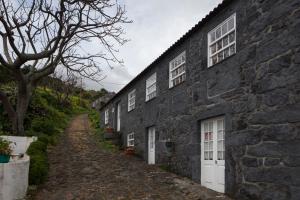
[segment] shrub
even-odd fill
[[[38,140],[46,145],[49,145],[47,144],[51,143],[51,141],[49,137],[47,135],[43,134],[39,136],[38,139]]]
[[[32,185],[37,185],[42,183],[46,179],[48,172],[47,152],[47,144],[41,141],[40,142],[40,137],[39,140],[32,143],[31,144],[27,151],[27,153],[30,157],[30,161],[29,178],[29,183]]]
[[[39,153],[46,153],[47,149],[47,144],[46,144],[43,142],[39,140],[37,141],[36,141],[32,143],[31,144],[27,151],[27,154],[31,156],[36,154]]]
[[[37,185],[42,183],[46,180],[48,173],[48,166],[47,157],[45,153],[40,152],[36,152],[30,157],[30,161],[29,178],[29,184],[32,185]]]
[[[44,133],[48,135],[52,135],[56,132],[54,122],[53,124],[52,120],[41,119],[37,118],[32,121],[32,130],[34,130],[36,132],[40,132]]]

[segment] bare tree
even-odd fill
[[[2,44],[3,50],[0,54],[0,67],[9,71],[17,86],[17,102],[15,108],[10,102],[4,91],[0,91],[0,99],[12,123],[15,134],[24,135],[24,119],[32,93],[38,81],[54,72],[57,67],[63,67],[67,70],[75,72],[82,76],[95,80],[101,71],[100,65],[104,63],[110,66],[115,62],[120,63],[122,62],[115,57],[116,50],[113,44],[123,44],[127,41],[122,37],[123,33],[122,24],[131,22],[125,17],[125,9],[115,0],[48,0],[0,0],[0,34],[2,38]],[[93,45],[101,46],[103,50],[102,52],[85,53],[85,49],[79,47],[92,41]],[[22,69],[26,66],[30,66],[26,73]]]
[[[60,105],[66,105],[69,103],[70,97],[74,92],[74,90],[80,83],[80,79],[75,74],[71,73],[67,75],[65,75],[62,73],[61,73],[56,72],[51,75],[51,80],[49,77],[47,85],[52,89]]]

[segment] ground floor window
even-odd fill
[[[134,145],[134,133],[131,133],[127,135],[127,146],[129,147],[133,147]]]

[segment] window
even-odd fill
[[[127,135],[127,146],[130,147],[134,146],[134,133],[131,133]]]
[[[169,63],[169,88],[171,88],[185,81],[186,77],[186,55],[185,51],[182,53],[174,59]]]
[[[109,110],[107,110],[109,109],[105,110],[105,124],[108,124],[109,120]]]
[[[213,136],[213,121],[209,121],[204,123],[204,160],[213,160]]]
[[[134,109],[135,108],[135,104],[136,90],[131,91],[128,95],[128,112]]]
[[[224,119],[219,119],[221,120],[217,120],[217,159],[220,160],[224,160],[225,156],[225,152],[224,135]]]
[[[149,77],[146,81],[146,101],[150,101],[149,100],[154,98],[155,96],[156,98],[156,73],[155,73]]]
[[[236,53],[236,14],[233,14],[232,16],[219,25],[214,29],[208,33],[208,67],[212,66],[220,62],[230,56]]]

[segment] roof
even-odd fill
[[[234,1],[235,0],[223,0],[222,3],[221,3],[211,11],[200,21],[193,27],[180,38],[174,43],[157,58],[140,73],[126,85],[117,93],[105,104],[103,106],[101,109],[106,106],[112,101],[117,98],[120,94],[128,88],[134,83],[148,71],[153,67],[154,67],[156,63],[157,63],[161,60],[171,51],[179,45],[181,44],[189,37],[198,30],[212,18],[220,12],[221,10]]]

